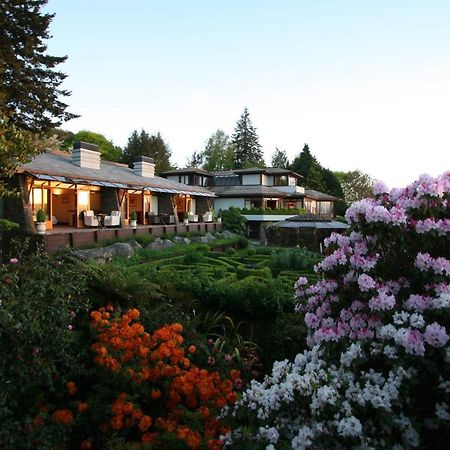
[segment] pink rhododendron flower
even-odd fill
[[[430,345],[434,347],[442,347],[449,341],[449,337],[446,331],[445,327],[442,326],[435,322],[426,327],[424,335],[425,341]]]

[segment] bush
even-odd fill
[[[242,235],[245,234],[246,228],[246,224],[247,220],[240,212],[238,208],[234,207],[230,207],[230,208],[222,212],[222,223],[223,229]]]
[[[250,448],[256,442],[260,449],[267,445],[301,448],[408,448],[447,449],[450,436],[450,348],[449,341],[450,319],[450,247],[449,242],[450,220],[450,171],[436,179],[426,176],[404,189],[395,189],[389,192],[380,183],[374,186],[375,198],[356,202],[347,210],[346,218],[352,227],[347,236],[335,234],[325,241],[330,253],[318,266],[320,280],[312,287],[303,276],[296,283],[297,309],[304,313],[310,349],[297,355],[293,361],[276,362],[270,375],[261,383],[253,382],[234,411],[236,422],[249,424],[230,438],[231,448]]]
[[[0,360],[0,447],[7,449],[37,448],[35,439],[45,438],[47,448],[55,448],[61,444],[61,427],[55,423],[48,438],[37,429],[32,431],[29,427],[38,416],[47,414],[39,409],[42,405],[42,400],[48,396],[65,390],[65,383],[69,381],[70,377],[85,370],[85,365],[88,360],[88,347],[80,348],[80,338],[83,334],[83,326],[79,319],[86,314],[89,304],[86,295],[88,282],[93,274],[91,267],[65,256],[55,259],[51,259],[39,251],[24,258],[12,258],[9,265],[0,266],[0,346],[2,353]]]

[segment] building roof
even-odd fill
[[[150,191],[166,193],[188,194],[200,196],[214,196],[214,193],[205,188],[198,186],[191,186],[179,183],[156,176],[152,177],[145,177],[137,175],[127,165],[123,164],[106,161],[101,161],[99,170],[88,168],[80,167],[72,163],[71,154],[59,151],[48,151],[45,153],[39,154],[30,162],[21,166],[19,172],[25,172],[37,178],[42,179],[52,180],[52,178],[57,177],[55,181],[68,182],[76,184],[94,185],[127,189],[145,189]]]
[[[302,177],[301,175],[295,172],[291,171],[287,169],[272,167],[265,167],[261,168],[257,167],[252,167],[254,168],[238,169],[233,170],[234,173],[239,174],[256,174],[260,173],[268,175],[292,175],[296,177]]]
[[[239,185],[235,186],[215,186],[210,188],[210,190],[214,191],[217,196],[222,197],[278,197],[286,197],[285,193],[271,187],[258,185],[245,185],[243,186]]]
[[[338,198],[318,191],[310,189],[305,189],[305,195],[303,196],[311,198],[315,200],[324,201],[338,201],[342,200]]]
[[[293,229],[298,228],[305,228],[328,229],[339,229],[343,230],[348,228],[349,226],[343,222],[335,221],[320,216],[316,214],[301,214],[294,216],[290,217],[282,221],[272,224],[271,227],[282,228],[289,228]]]
[[[170,170],[161,173],[162,176],[174,175],[183,174],[197,174],[205,176],[211,176],[213,175],[209,172],[203,169],[196,167],[186,167],[186,168]]]

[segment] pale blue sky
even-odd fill
[[[436,175],[450,168],[450,0],[326,0],[230,1],[78,0],[49,0],[47,10],[56,13],[51,29],[50,54],[70,56],[61,69],[69,75],[63,86],[73,92],[68,101],[71,111],[83,116],[63,125],[70,130],[89,129],[103,134],[122,147],[134,129],[161,132],[172,149],[174,162],[182,166],[194,150],[201,150],[209,136],[220,127],[230,135],[245,105],[257,130],[268,163],[276,145],[285,150],[292,160],[306,142],[322,164],[334,170],[360,169],[392,186],[401,186],[412,181],[424,172]]]

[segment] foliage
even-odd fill
[[[45,222],[46,220],[46,215],[44,210],[43,209],[39,209],[36,214],[36,222],[41,223]]]
[[[2,230],[3,231],[8,231],[13,230],[19,228],[19,224],[18,224],[7,219],[0,219],[0,234]]]
[[[100,306],[110,303],[121,308],[136,307],[147,307],[161,297],[158,286],[146,279],[142,278],[139,274],[132,271],[127,271],[120,261],[114,261],[113,263],[103,266],[99,266],[89,285],[89,290],[95,305]]]
[[[61,147],[70,149],[76,141],[82,141],[93,144],[97,145],[103,159],[116,162],[120,161],[122,154],[122,149],[114,144],[114,143],[103,135],[102,134],[87,130],[82,130],[74,134],[68,136]]]
[[[219,129],[208,139],[208,140],[204,149],[201,154],[203,163],[202,168],[208,171],[221,171],[233,169],[234,153],[234,146],[231,144],[229,136]]]
[[[253,126],[249,117],[249,113],[246,107],[236,125],[234,134],[232,135],[231,142],[234,146],[234,169],[240,169],[252,167],[263,167],[264,165],[263,155],[256,130]]]
[[[230,208],[222,212],[222,225],[224,230],[228,230],[235,233],[243,235],[246,230],[246,224],[247,220],[240,212],[238,208],[234,207],[230,207]]]
[[[331,253],[316,267],[321,279],[312,286],[305,277],[300,277],[296,284],[297,309],[304,314],[309,350],[297,355],[293,361],[276,362],[270,375],[261,383],[253,382],[233,412],[237,424],[249,424],[236,430],[228,437],[232,448],[268,447],[273,448],[411,448],[446,449],[450,435],[449,419],[450,381],[450,247],[449,243],[450,219],[448,204],[450,200],[450,172],[435,179],[425,174],[404,189],[387,190],[381,183],[374,186],[375,199],[366,199],[355,203],[347,210],[346,217],[352,228],[348,235],[333,234],[326,243]]]
[[[54,68],[65,61],[67,57],[56,57],[48,55],[46,41],[50,36],[48,30],[54,15],[42,12],[47,0],[35,0],[31,2],[19,1],[21,2],[6,1],[0,2],[0,112],[11,118],[12,122],[22,131],[45,132],[58,125],[77,116],[66,111],[67,105],[60,99],[71,94],[67,91],[59,87],[67,76],[61,72],[55,71]],[[33,145],[28,152],[33,155]]]
[[[137,220],[137,215],[136,211],[132,211],[130,214],[130,220]]]
[[[276,147],[274,152],[272,156],[271,163],[272,167],[287,169],[289,169],[290,163],[286,153],[284,150],[281,150]]]
[[[307,270],[312,270],[315,264],[321,261],[322,257],[316,253],[314,253],[302,248],[291,248],[281,252],[273,253],[272,254],[268,262],[268,266],[273,269]]]
[[[25,448],[36,448],[27,431],[37,413],[42,401],[48,394],[60,391],[68,380],[66,377],[84,370],[85,359],[87,350],[79,347],[79,335],[81,331],[77,324],[78,317],[86,313],[88,302],[83,296],[87,288],[87,283],[91,276],[90,268],[67,257],[52,260],[39,252],[26,257],[12,257],[8,265],[0,266],[0,347],[2,351],[0,362],[0,383],[2,387],[0,397],[0,447],[6,449]],[[46,448],[54,448],[48,439]],[[58,427],[52,431],[57,435]]]
[[[340,181],[344,195],[345,200],[348,205],[365,198],[372,196],[372,187],[374,182],[370,176],[358,170],[347,172],[335,172],[335,174]]]
[[[311,153],[308,144],[305,143],[303,148],[299,155],[294,158],[290,167],[291,170],[299,174],[303,177],[302,180],[302,184],[307,187],[311,189],[316,189],[320,191],[324,189],[323,181],[321,175],[321,168],[320,164],[315,157]]]
[[[132,165],[133,159],[137,156],[145,156],[153,158],[155,165],[155,174],[157,175],[172,168],[170,161],[171,151],[168,145],[164,140],[159,132],[155,135],[149,135],[143,128],[139,134],[135,129],[128,139],[127,144],[123,152],[122,161],[130,166]]]
[[[21,164],[28,162],[35,155],[42,152],[50,143],[48,139],[44,139],[42,134],[32,132],[22,129],[13,123],[13,121],[4,115],[0,115],[0,197],[17,195],[17,192],[9,186],[10,179],[15,173]]]
[[[194,151],[192,155],[188,158],[187,163],[187,167],[199,167],[202,165],[203,161],[203,154],[199,152]]]

